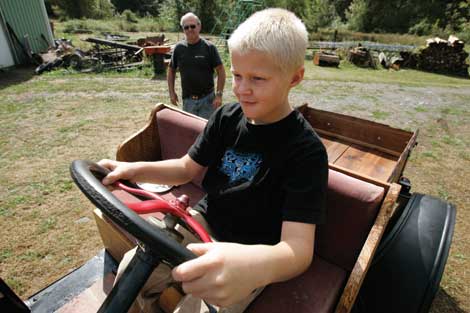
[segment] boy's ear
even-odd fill
[[[304,66],[302,66],[296,70],[292,75],[292,80],[291,78],[290,86],[291,88],[297,85],[303,80],[304,74],[305,71]]]

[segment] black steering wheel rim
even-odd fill
[[[176,241],[168,236],[161,230],[147,222],[136,213],[130,209],[111,193],[100,181],[109,173],[108,169],[104,168],[93,162],[86,160],[74,160],[70,167],[71,176],[75,183],[79,188],[92,203],[103,212],[103,214],[143,243],[147,253],[150,253],[159,257],[172,266],[176,266],[186,261],[196,258],[196,255]]]

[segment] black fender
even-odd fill
[[[421,313],[428,312],[439,286],[448,256],[455,225],[456,213],[455,207],[451,204],[435,197],[421,194],[413,194],[399,216],[381,241],[359,293],[353,312],[364,313],[380,312],[385,313]]]

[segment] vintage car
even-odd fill
[[[328,152],[329,164],[329,178],[327,198],[328,222],[317,227],[314,260],[308,270],[299,276],[288,281],[269,285],[247,309],[248,313],[294,312],[298,313],[349,312],[427,312],[438,289],[448,255],[455,223],[455,208],[452,204],[428,195],[412,193],[410,181],[402,176],[408,158],[417,142],[418,132],[409,132],[358,118],[315,109],[306,104],[297,108],[311,124],[320,136]],[[119,182],[116,189],[111,192],[99,182],[107,171],[91,161],[77,160],[71,164],[71,175],[78,187],[95,206],[94,215],[105,249],[87,263],[23,302],[0,280],[0,312],[82,312],[126,312],[153,269],[161,261],[173,266],[196,256],[178,243],[175,223],[192,230],[204,241],[208,240],[204,230],[187,215],[186,209],[196,203],[204,194],[201,186],[202,176],[185,185],[177,186],[158,194],[143,190],[131,182]],[[152,111],[147,124],[118,147],[116,158],[123,161],[149,161],[182,157],[206,124],[205,120],[165,104],[158,104]],[[164,312],[171,312],[182,295],[179,286],[173,286],[164,291],[160,299],[160,306]],[[138,252],[121,279],[113,286],[116,268],[124,253],[137,245]]]

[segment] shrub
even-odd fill
[[[348,20],[348,25],[351,30],[360,31],[365,31],[368,24],[368,17],[367,19],[368,7],[366,0],[353,0],[350,5],[346,12],[347,22]]]
[[[173,1],[168,0],[164,0],[161,4],[159,9],[160,13],[159,18],[159,25],[160,23],[162,29],[160,30],[171,31],[179,31],[179,21],[178,12],[176,7],[173,3]]]
[[[317,31],[321,27],[326,27],[331,25],[333,21],[340,19],[336,12],[334,5],[327,0],[312,0],[311,5],[307,9],[306,20],[307,18],[306,24],[307,28],[312,31]]]
[[[466,46],[469,46],[470,44],[470,22],[466,23],[461,26],[461,31],[457,33],[457,37],[465,42]]]
[[[122,16],[124,17],[125,21],[132,23],[138,23],[138,19],[136,14],[133,12],[127,9],[122,12]]]
[[[429,35],[431,32],[432,26],[426,18],[420,21],[409,29],[408,33],[410,34],[419,35],[417,36]]]

